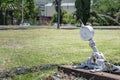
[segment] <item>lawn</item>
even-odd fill
[[[67,30],[62,29],[58,30],[56,29],[43,28],[39,29],[35,29],[17,30],[1,30],[0,33],[0,71],[4,70],[5,69],[10,69],[14,67],[24,66],[28,67],[33,66],[38,66],[46,64],[68,64],[73,62],[76,63],[80,63],[84,61],[92,54],[92,50],[89,46],[89,43],[90,42],[81,40],[80,36],[79,35],[79,29]],[[120,66],[120,30],[95,30],[95,34],[94,39],[99,50],[101,52],[106,56],[107,60],[115,64],[119,64]]]

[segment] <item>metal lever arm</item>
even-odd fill
[[[93,52],[99,52],[97,48],[93,39],[92,38],[89,42],[89,46],[92,48]]]

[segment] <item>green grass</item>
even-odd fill
[[[87,41],[83,41],[79,36],[79,29],[70,30],[66,30],[60,29],[61,30],[44,28],[40,29],[36,29],[18,30],[1,30],[0,33],[0,70],[5,69],[10,69],[14,67],[25,66],[29,67],[32,66],[38,66],[46,64],[56,64],[69,63],[73,62],[80,63],[84,61],[92,54],[92,50],[89,46],[89,42]],[[113,63],[120,64],[120,30],[95,30],[95,35],[94,39],[96,42],[96,44],[100,52],[103,52],[107,59],[107,60],[112,62]]]
[[[92,49],[89,47],[88,42],[89,41],[84,41],[80,39],[79,35],[79,31],[78,29],[72,30],[65,30],[47,29],[36,29],[32,30],[8,30],[0,31],[0,66],[7,67],[5,68],[10,68],[20,66],[32,66],[46,64],[57,64],[66,63],[77,62],[81,62],[87,59],[92,53]],[[95,30],[95,38],[96,44],[100,52],[103,52],[108,60],[112,60],[115,63],[120,63],[119,57],[120,55],[120,31],[118,30]]]
[[[51,70],[46,70],[33,73],[29,73],[25,75],[14,76],[12,79],[13,80],[45,80],[46,77],[50,75],[54,75],[55,72],[53,72],[57,70],[53,69]]]

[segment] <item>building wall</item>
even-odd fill
[[[62,3],[74,3],[76,1],[74,0],[62,0]]]
[[[56,12],[55,9],[54,5],[50,6],[45,6],[45,16],[54,16],[52,15]]]
[[[74,12],[76,10],[74,6],[65,6],[62,8],[66,11],[67,11],[68,14],[70,14]]]
[[[62,3],[61,6],[62,9],[66,11],[67,11],[68,15],[69,14],[73,13],[76,9],[75,8],[75,6],[73,2],[72,5],[69,5],[69,3]],[[53,15],[56,11],[54,5],[48,5],[50,6],[45,5],[45,16],[53,16]]]
[[[55,13],[54,6],[45,6],[46,4],[51,3],[55,0],[35,0],[35,3],[38,7],[39,5],[40,10],[40,14],[38,15],[43,16],[51,16]],[[75,10],[74,6],[64,6],[63,9],[67,11],[69,13],[71,13],[75,11]],[[76,1],[74,0],[62,0],[62,3],[74,3]]]
[[[45,3],[45,4],[53,2],[55,0],[35,0],[35,3],[38,3],[36,4],[41,3]],[[62,0],[63,3],[74,3],[76,1],[74,0]]]

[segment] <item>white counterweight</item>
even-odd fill
[[[80,65],[74,66],[72,67],[75,68],[83,68],[88,67],[89,68],[91,72],[104,71],[111,71],[118,70],[116,71],[120,72],[120,66],[117,66],[110,63],[106,61],[105,57],[104,57],[103,53],[100,53],[97,48],[95,44],[95,41],[93,39],[94,35],[94,31],[92,27],[88,25],[85,26],[82,22],[82,24],[80,30],[80,37],[85,41],[89,41],[89,45],[92,49],[93,50],[93,54],[84,62],[83,61]]]
[[[80,29],[80,35],[83,40],[88,41],[89,41],[89,45],[93,50],[93,52],[98,52],[98,50],[95,44],[95,41],[93,39],[94,35],[94,31],[92,27],[88,25],[87,26],[83,25],[82,25]]]

